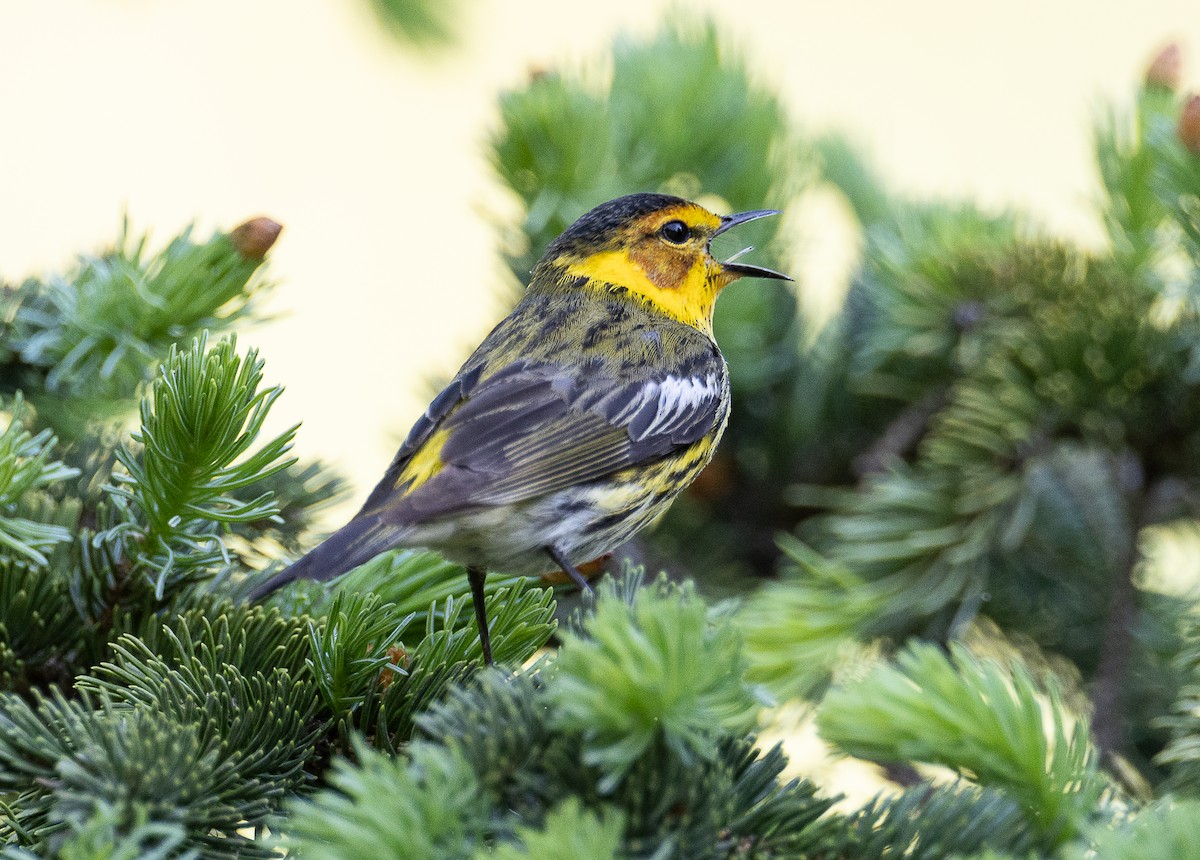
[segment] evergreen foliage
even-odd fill
[[[261,386],[263,363],[253,350],[241,353],[233,336],[210,345],[207,330],[191,337],[195,314],[170,331],[185,342],[155,341],[113,302],[107,347],[126,358],[125,342],[134,339],[162,351],[122,377],[131,391],[110,387],[102,398],[73,400],[70,447],[62,448],[28,403],[63,397],[48,373],[37,377],[28,363],[28,326],[4,329],[7,371],[40,384],[9,399],[0,445],[0,649],[0,827],[8,856],[274,857],[275,847],[253,835],[296,792],[306,790],[325,769],[332,750],[347,751],[358,734],[393,752],[411,735],[414,717],[475,669],[481,657],[462,571],[425,552],[384,559],[354,582],[366,593],[387,576],[387,592],[403,595],[402,605],[358,591],[282,595],[271,608],[234,602],[249,566],[269,543],[298,546],[312,510],[335,492],[336,480],[318,465],[295,470],[287,456],[294,428],[263,442],[262,426],[281,389]],[[200,245],[180,236],[160,255],[117,253],[104,258],[128,282],[176,285],[157,294],[194,307],[196,280],[236,272],[241,295],[209,296],[215,305],[245,315],[261,282],[251,277],[278,231],[277,224],[263,237],[247,226]],[[528,660],[554,631],[552,592],[502,578],[489,585],[495,653],[517,664]],[[140,425],[123,441],[110,422],[140,396]],[[28,284],[5,318],[24,318],[34,288]],[[281,487],[294,509],[288,520],[278,516],[273,487]],[[55,338],[77,335],[67,316]],[[53,289],[68,290],[74,281],[61,279]]]
[[[1158,757],[1158,762],[1170,767],[1170,781],[1173,787],[1192,796],[1200,796],[1200,623],[1191,617],[1186,630],[1186,644],[1175,657],[1175,664],[1179,672],[1180,681],[1169,713],[1161,717],[1159,724],[1168,730],[1170,739]]]
[[[1187,858],[1200,856],[1200,828],[1195,827],[1200,813],[1200,803],[1193,799],[1179,801],[1168,799],[1140,811],[1129,819],[1111,827],[1097,827],[1092,832],[1094,843],[1090,848],[1074,847],[1063,855],[1069,860],[1082,860],[1086,858],[1103,858],[1107,860],[1140,860],[1144,858]]]
[[[937,860],[950,857],[992,858],[1038,856],[1029,852],[1037,841],[1031,824],[1016,802],[1002,792],[963,783],[940,785],[921,783],[896,795],[880,795],[848,817],[832,834],[816,857],[852,857],[858,860],[896,860],[909,857],[921,860]]]
[[[160,600],[169,581],[186,581],[189,573],[223,561],[224,545],[214,538],[215,529],[226,524],[268,520],[276,514],[272,497],[266,492],[244,502],[231,495],[287,468],[296,461],[284,459],[295,431],[293,427],[249,455],[272,403],[283,392],[279,387],[260,391],[263,364],[252,350],[244,360],[236,354],[236,339],[231,338],[208,351],[206,336],[200,337],[187,352],[172,351],[141,405],[141,429],[130,436],[139,450],[123,445],[115,454],[125,473],[114,473],[114,480],[124,487],[114,496],[129,505],[129,522],[139,524],[140,564],[155,570],[155,596]]]
[[[24,429],[23,417],[25,409],[19,392],[10,408],[8,424],[0,435],[0,546],[36,564],[46,564],[47,560],[42,551],[69,540],[71,534],[61,526],[17,515],[18,507],[34,490],[74,476],[77,472],[59,462],[49,461],[50,455],[57,441],[49,429],[44,429],[35,435]]]
[[[1200,162],[1177,82],[1150,77],[1129,108],[1106,111],[1097,122],[1096,151],[1103,192],[1097,211],[1112,239],[1107,253],[1086,252],[1049,235],[1017,214],[984,212],[967,203],[908,201],[893,197],[854,148],[832,135],[803,148],[781,122],[754,158],[769,170],[779,150],[792,160],[771,191],[785,201],[815,181],[839,190],[862,227],[863,251],[841,313],[804,348],[778,351],[765,336],[755,341],[736,328],[745,291],[729,290],[718,316],[718,336],[734,367],[774,368],[786,356],[784,382],[774,388],[734,373],[734,403],[754,404],[731,425],[748,431],[726,442],[740,479],[750,478],[756,497],[727,512],[711,493],[730,477],[730,462],[717,461],[652,541],[690,571],[764,570],[760,527],[792,529],[782,545],[786,577],[752,594],[738,620],[748,639],[751,677],[786,695],[816,695],[851,664],[917,636],[944,643],[974,639],[997,623],[1033,659],[1057,667],[1035,685],[1018,661],[982,662],[953,644],[950,660],[933,651],[907,650],[859,683],[837,687],[818,709],[830,740],[851,752],[896,762],[934,762],[954,768],[966,782],[957,791],[916,787],[860,811],[861,840],[843,830],[839,856],[1025,855],[1092,843],[1091,816],[1102,832],[1128,802],[1099,770],[1101,756],[1140,794],[1169,776],[1168,786],[1194,786],[1194,661],[1186,639],[1194,598],[1157,590],[1145,569],[1144,541],[1196,516],[1200,413],[1196,375]],[[505,100],[504,124],[494,143],[499,173],[525,204],[524,243],[510,257],[515,272],[525,269],[539,248],[615,176],[670,191],[684,169],[737,209],[744,205],[730,185],[754,186],[745,169],[712,178],[702,130],[672,118],[681,104],[724,113],[706,128],[753,127],[754,97],[745,97],[746,113],[723,103],[714,74],[641,76],[641,111],[627,110],[626,73],[659,54],[681,69],[700,56],[736,69],[713,35],[670,24],[659,35],[615,47],[611,80],[564,72],[545,72]],[[1093,720],[1054,692],[1056,672],[1090,692]],[[767,403],[784,434],[753,417]],[[771,479],[755,484],[755,463],[770,463]],[[711,517],[700,536],[691,528],[698,510]],[[955,815],[978,826],[954,830]],[[695,81],[705,95],[681,95]],[[1055,729],[1043,734],[1047,708]],[[759,319],[758,333],[778,330]]]
[[[1095,734],[1102,750],[1128,755],[1151,781],[1162,777],[1150,762],[1166,741],[1158,720],[1170,710],[1181,669],[1163,656],[1178,653],[1191,599],[1156,592],[1141,573],[1146,535],[1195,520],[1200,407],[1194,367],[1200,328],[1196,299],[1200,276],[1194,201],[1200,193],[1196,156],[1179,136],[1177,121],[1183,100],[1160,84],[1146,83],[1128,112],[1113,110],[1098,123],[1096,149],[1104,191],[1099,212],[1113,240],[1106,254],[1087,253],[1046,235],[1016,216],[984,214],[967,206],[893,201],[843,143],[820,141],[825,178],[838,186],[863,224],[864,251],[841,313],[818,337],[814,349],[803,448],[786,501],[794,505],[797,541],[783,544],[791,568],[782,584],[761,591],[746,608],[754,676],[786,694],[818,691],[845,655],[867,643],[887,646],[913,635],[944,641],[962,637],[985,620],[1071,662],[1093,694]]]
[[[137,404],[138,387],[150,379],[154,369],[174,344],[185,344],[205,331],[217,331],[250,313],[268,285],[256,276],[266,252],[279,234],[279,225],[261,217],[198,244],[187,229],[156,254],[148,252],[149,236],[133,237],[126,221],[113,248],[101,254],[82,256],[73,271],[42,280],[30,279],[1,295],[6,328],[0,353],[0,391],[20,389],[33,394],[43,420],[50,423],[65,437],[75,438],[88,429],[79,418],[95,420],[122,415]]]
[[[559,731],[580,733],[583,738],[583,761],[605,772],[602,789],[614,787],[659,736],[682,761],[713,756],[710,732],[715,727],[744,732],[750,728],[756,711],[752,693],[738,680],[742,674],[739,636],[726,618],[717,626],[709,623],[707,606],[688,589],[664,585],[634,592],[631,603],[619,600],[610,586],[608,598],[583,622],[581,633],[566,633],[555,662],[555,681],[550,690],[551,727]]]
[[[453,689],[416,718],[417,730],[405,756],[387,762],[371,753],[357,767],[339,769],[336,784],[296,806],[289,821],[290,845],[302,856],[350,857],[400,838],[400,824],[448,841],[426,845],[422,856],[485,857],[492,842],[500,856],[566,857],[568,844],[583,857],[800,857],[825,835],[821,817],[831,806],[809,782],[778,780],[787,761],[779,750],[757,751],[745,717],[755,715],[746,691],[738,638],[727,617],[712,615],[698,596],[660,580],[640,590],[636,573],[619,585],[602,587],[594,610],[587,610],[553,662],[540,661],[522,671],[484,670]],[[674,679],[676,687],[691,684],[692,690],[674,697],[675,719],[650,720],[629,731],[632,742],[618,746],[605,720],[618,716],[616,705],[600,713],[596,701],[623,703],[622,727],[638,718],[638,694],[646,690],[640,671],[592,671],[580,664],[616,645],[653,679],[663,677],[655,668],[677,666],[681,639],[724,643],[706,653],[712,668],[697,676]],[[431,779],[445,785],[445,804],[428,806]],[[553,843],[570,826],[574,835],[551,853],[530,852]],[[587,707],[596,715],[599,731],[576,717]],[[686,724],[679,721],[687,700],[710,702],[693,706]],[[453,827],[444,818],[448,804],[456,807]],[[355,822],[345,828],[327,823],[342,820]],[[297,832],[291,827],[297,815],[304,822]],[[569,713],[563,709],[582,694]]]
[[[518,828],[515,835],[518,843],[505,843],[486,856],[499,860],[569,860],[621,860],[620,847],[623,818],[610,810],[597,814],[583,809],[577,798],[569,798],[548,814],[542,831],[527,827]]]
[[[913,761],[943,765],[988,787],[1001,788],[1020,803],[1034,825],[1056,842],[1071,835],[1094,809],[1105,783],[1097,775],[1097,758],[1089,740],[1087,720],[1071,721],[1057,689],[1051,685],[1044,704],[1030,675],[1022,666],[977,660],[961,646],[953,645],[948,656],[931,644],[915,644],[898,654],[894,664],[879,665],[862,681],[830,691],[821,710],[818,724],[824,737],[851,754],[880,761]]]
[[[462,16],[463,3],[459,0],[368,0],[370,6],[383,30],[409,48],[430,51],[447,47],[456,40],[458,23]]]
[[[321,860],[348,860],[367,857],[394,857],[400,860],[454,860],[471,857],[475,846],[483,844],[490,810],[468,763],[427,747],[417,747],[408,759],[384,755],[359,744],[355,766],[343,760],[335,763],[328,778],[331,788],[295,806],[288,825],[299,856]]]

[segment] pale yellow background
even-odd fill
[[[401,49],[378,31],[363,2],[346,0],[0,0],[0,276],[10,280],[66,265],[74,253],[112,239],[123,210],[162,240],[194,218],[205,232],[263,212],[286,224],[271,270],[282,286],[269,305],[282,318],[243,334],[243,341],[263,348],[271,380],[287,384],[273,426],[303,420],[297,452],[331,459],[354,477],[359,502],[390,458],[396,440],[424,406],[427,378],[449,373],[503,310],[491,218],[511,213],[513,204],[492,180],[483,152],[500,89],[519,85],[535,68],[596,58],[619,29],[646,33],[671,4],[633,0],[471,3],[460,46],[431,63]],[[1181,37],[1200,51],[1200,12],[1194,2],[941,2],[769,2],[693,2],[686,8],[712,11],[806,126],[847,128],[866,144],[895,185],[918,194],[964,195],[1030,210],[1055,229],[1096,240],[1086,203],[1096,193],[1087,138],[1090,114],[1104,96],[1128,97],[1149,55],[1168,38]]]

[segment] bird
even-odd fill
[[[413,426],[384,475],[353,519],[300,559],[252,590],[254,601],[296,579],[328,580],[396,547],[434,549],[466,568],[485,664],[493,663],[483,592],[487,571],[540,577],[552,564],[585,589],[591,588],[580,567],[607,554],[658,519],[709,462],[727,424],[730,408],[729,369],[712,333],[714,304],[723,287],[742,277],[792,280],[783,273],[737,261],[749,248],[722,262],[712,255],[710,241],[731,228],[780,212],[764,208],[720,217],[697,203],[661,193],[635,193],[605,202],[583,215],[552,241],[532,270],[528,287],[514,308],[487,336]]]

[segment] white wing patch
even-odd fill
[[[670,434],[694,418],[697,412],[707,408],[709,404],[721,396],[721,384],[716,375],[710,374],[704,377],[685,377],[669,376],[661,380],[651,380],[646,382],[638,396],[633,398],[623,417],[645,409],[653,409],[653,414],[648,421],[636,421],[639,426],[631,436],[636,441],[641,441],[651,436]]]

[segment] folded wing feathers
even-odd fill
[[[687,444],[705,435],[714,425],[722,393],[721,382],[714,373],[701,377],[671,377],[607,389],[597,384],[582,392],[568,381],[534,373],[520,384],[499,386],[488,393],[496,398],[495,409],[489,409],[488,441],[477,440],[466,468],[496,469],[497,479],[471,494],[475,502],[503,503],[540,494],[575,482],[593,480],[646,459],[664,455],[677,444]],[[509,389],[504,399],[497,396],[501,388]],[[500,418],[506,408],[513,414]]]
[[[414,509],[430,514],[470,504],[502,504],[529,498],[579,483],[591,482],[636,464],[664,457],[677,447],[695,442],[711,431],[719,419],[723,381],[714,372],[703,376],[668,376],[627,385],[599,375],[585,381],[563,373],[561,368],[516,364],[499,372],[464,395],[457,408],[441,403],[442,420],[437,426],[450,432],[438,456],[446,466],[442,475],[424,485],[410,501]],[[432,420],[429,425],[420,435],[426,436],[434,429]]]

